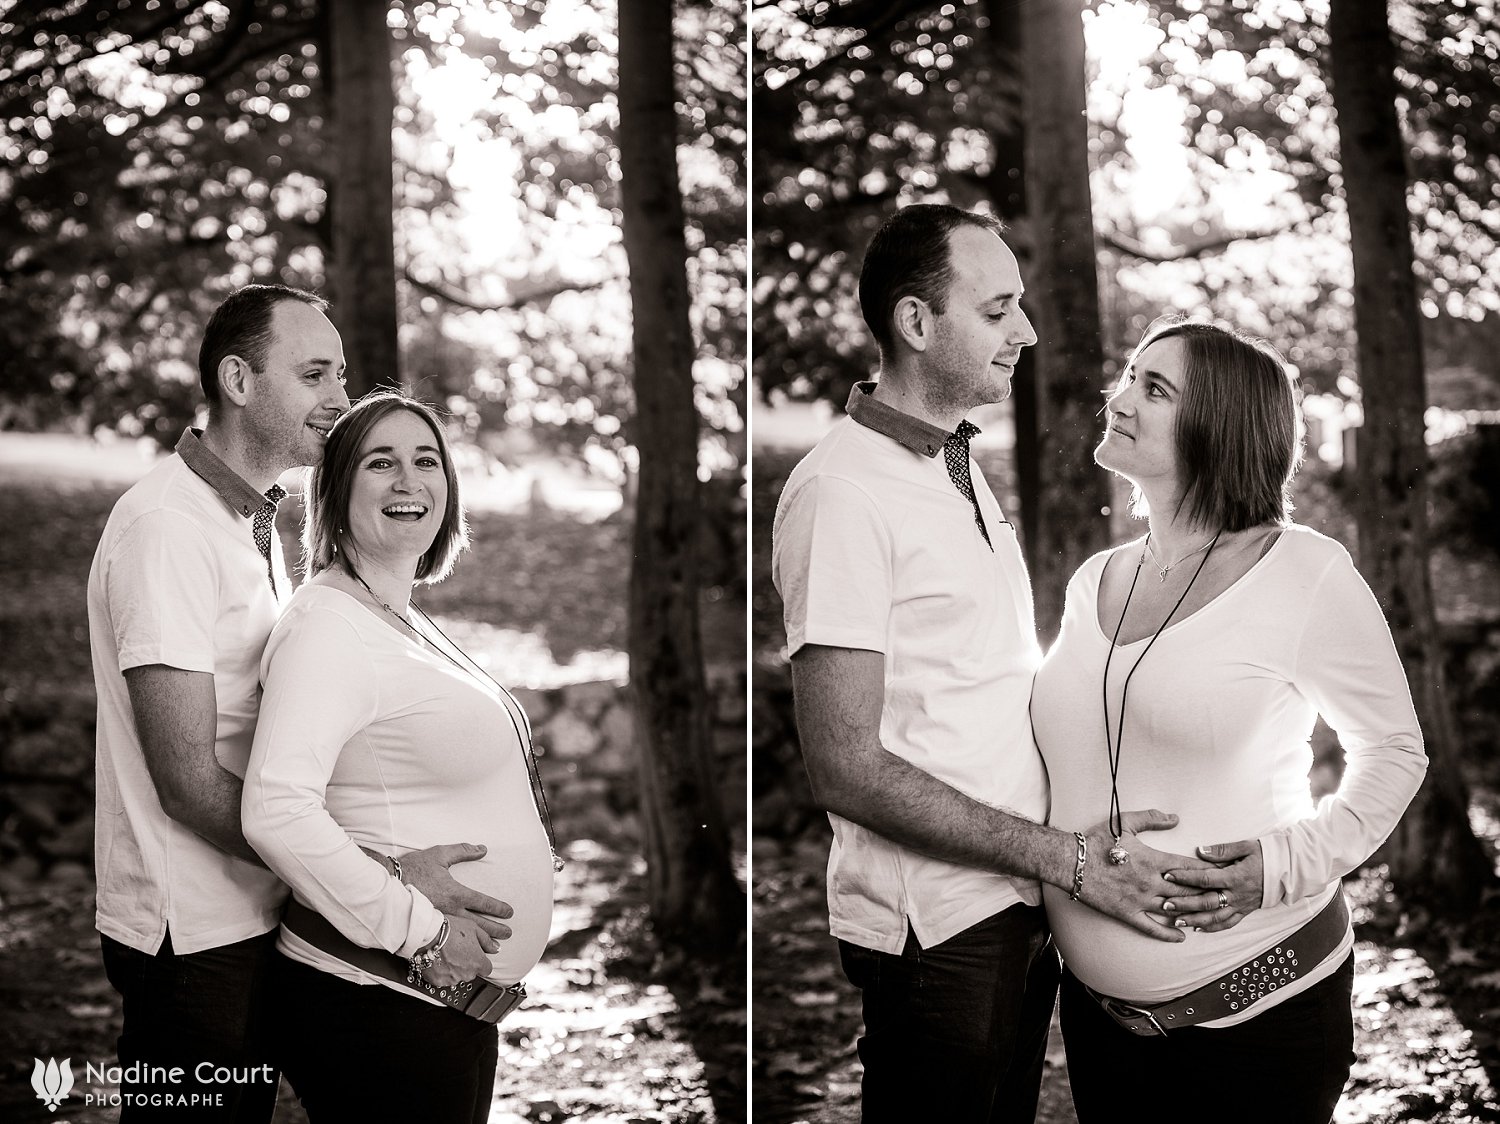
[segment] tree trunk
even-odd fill
[[[353,400],[379,385],[401,385],[397,337],[396,273],[394,260],[393,129],[394,99],[391,40],[386,24],[386,4],[354,0],[329,0],[328,79],[333,122],[326,132],[334,149],[336,177],[329,194],[332,223],[332,259],[328,275],[334,303],[330,316],[341,332],[348,369],[348,394]]]
[[[1019,505],[1018,530],[1028,568],[1033,575],[1038,569],[1036,529],[1040,521],[1037,398],[1035,348],[1023,349],[1013,375],[1011,401],[1015,434],[1013,461]],[[993,127],[990,136],[995,161],[986,183],[994,209],[1010,231],[1005,240],[1020,261],[1023,280],[1031,276],[1033,259],[1025,228],[1027,217],[1024,116],[1018,113],[1008,127]],[[1008,87],[1019,79],[1023,46],[1020,7],[1012,0],[985,0],[989,28],[989,57],[995,85]]]
[[[1060,625],[1066,582],[1083,561],[1108,544],[1108,524],[1102,513],[1109,501],[1105,477],[1094,465],[1090,452],[1100,437],[1097,416],[1103,373],[1095,246],[1089,180],[1082,0],[1021,4],[1025,78],[1025,166],[1033,249],[1025,299],[1039,338],[1035,363],[1038,477],[1037,526],[1027,528],[1038,631],[1045,647]]]
[[[702,495],[697,475],[698,417],[694,401],[693,365],[695,349],[690,326],[683,210],[677,170],[672,0],[640,0],[620,7],[619,93],[623,223],[633,307],[634,439],[640,456],[629,608],[630,677],[639,760],[651,915],[660,939],[680,947],[731,943],[744,923],[744,900],[733,876],[723,812],[708,768],[709,722],[699,628],[697,537]]]
[[[1364,419],[1356,440],[1357,518],[1361,570],[1385,611],[1412,690],[1430,761],[1426,782],[1383,851],[1402,894],[1462,906],[1474,904],[1494,871],[1469,826],[1469,801],[1443,675],[1442,651],[1435,618],[1427,552],[1425,393],[1420,326],[1408,213],[1404,145],[1396,112],[1395,54],[1383,0],[1333,0],[1329,18],[1330,66],[1353,251],[1358,365]]]

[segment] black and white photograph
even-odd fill
[[[1176,1115],[1214,1121],[1469,1121],[1497,1119],[1495,884],[1500,557],[1492,530],[1500,478],[1500,255],[1500,32],[1494,4],[1369,0],[780,0],[752,11],[752,1106],[758,1122],[1114,1121]]]
[[[587,0],[20,0],[0,5],[0,537],[0,1116],[9,1121],[744,1121],[747,1100],[746,1009],[746,14],[742,3]]]
[[[521,1124],[1107,1124],[1164,1116],[1231,1124],[1469,1124],[1500,1120],[1500,20],[1496,0],[0,0],[0,1116],[4,1121]]]

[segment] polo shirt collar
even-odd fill
[[[209,484],[230,508],[245,517],[250,517],[265,506],[268,499],[236,473],[202,443],[202,431],[190,427],[185,429],[174,450],[192,471]]]
[[[930,458],[936,457],[951,434],[921,419],[898,410],[874,398],[875,381],[859,382],[852,388],[846,408],[847,415],[858,424],[890,438],[914,453]]]

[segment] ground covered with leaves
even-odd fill
[[[1490,900],[1477,916],[1459,924],[1405,912],[1377,869],[1345,883],[1356,925],[1355,1025],[1357,1058],[1335,1124],[1393,1124],[1422,1121],[1452,1124],[1500,1120],[1500,900]],[[754,843],[752,1109],[756,1124],[858,1124],[860,1067],[854,1047],[861,1027],[857,995],[840,971],[835,941],[828,935],[824,874],[828,836],[811,832],[795,844],[760,838]],[[1059,1031],[1054,1023],[1045,1070],[1039,1124],[1074,1124]]]
[[[769,578],[772,518],[782,485],[801,452],[755,450],[752,547],[753,744],[751,776],[754,886],[752,908],[752,1113],[758,1124],[857,1124],[860,1068],[854,1047],[861,1028],[857,994],[842,976],[835,943],[828,934],[825,880],[829,834],[825,817],[813,805],[796,738],[779,600]],[[1500,895],[1494,890],[1471,916],[1444,918],[1405,908],[1375,868],[1345,884],[1357,926],[1355,1010],[1358,1055],[1335,1124],[1393,1124],[1428,1120],[1445,1124],[1500,1120]],[[1450,659],[1450,686],[1469,750],[1463,765],[1472,791],[1471,820],[1493,853],[1500,852],[1500,761],[1493,752],[1500,724],[1494,689],[1500,669],[1495,608],[1500,602],[1500,570],[1489,555],[1479,559],[1446,553],[1435,556],[1433,567]],[[1354,536],[1336,481],[1311,465],[1299,479],[1298,519],[1348,543]],[[1053,1029],[1038,1120],[1043,1124],[1074,1122],[1059,1032]],[[1009,458],[989,450],[977,452],[981,468],[1005,504],[1013,505]]]
[[[77,1076],[85,1061],[113,1063],[120,1020],[117,996],[104,978],[93,920],[92,847],[93,696],[84,590],[95,543],[123,481],[31,472],[0,465],[0,649],[0,1120],[114,1121],[118,1110],[81,1106],[82,1082],[57,1114],[45,1111],[29,1084],[35,1058],[71,1058]],[[646,873],[632,839],[582,837],[557,824],[569,865],[559,877],[552,940],[544,961],[527,979],[532,998],[503,1023],[493,1122],[731,1122],[743,1119],[746,1094],[744,947],[713,957],[668,953],[656,944],[644,908]],[[560,664],[576,653],[623,646],[630,527],[622,518],[587,525],[556,514],[474,515],[474,547],[451,582],[427,598],[434,612],[538,636]],[[732,586],[704,589],[705,645],[711,652],[742,652],[743,595]],[[278,1122],[301,1121],[303,1116],[284,1086]]]

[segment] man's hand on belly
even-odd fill
[[[483,845],[462,843],[435,846],[399,855],[404,883],[415,886],[442,913],[452,916],[469,918],[481,929],[499,941],[511,937],[511,928],[497,920],[512,918],[513,910],[509,904],[464,885],[452,877],[449,868],[455,864],[478,860],[487,853]]]
[[[1176,816],[1154,810],[1125,812],[1120,820],[1124,831],[1120,844],[1128,853],[1128,861],[1117,866],[1109,861],[1108,853],[1115,843],[1107,822],[1099,824],[1085,832],[1088,844],[1081,902],[1161,941],[1179,942],[1186,938],[1166,907],[1174,899],[1201,895],[1203,887],[1182,884],[1164,877],[1170,871],[1175,877],[1191,871],[1199,874],[1203,883],[1220,876],[1216,865],[1200,859],[1159,851],[1146,845],[1136,833],[1173,828],[1178,821]]]

